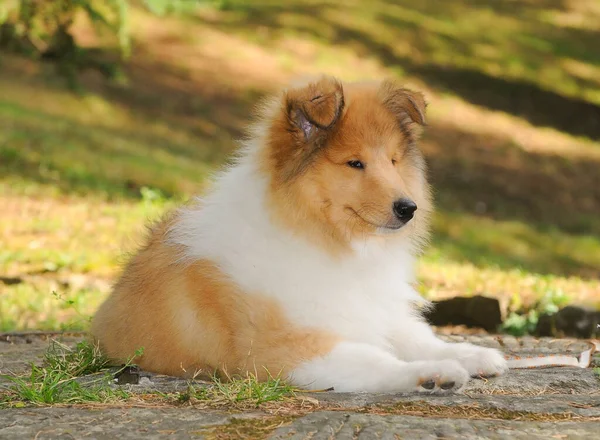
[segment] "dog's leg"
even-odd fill
[[[326,355],[301,364],[290,375],[289,379],[292,384],[309,389],[326,389],[331,387],[340,392],[412,392],[416,391],[429,393],[436,392],[450,392],[460,390],[469,379],[468,372],[455,360],[442,360],[434,362],[405,362],[398,359],[391,354],[377,347],[365,343],[340,342]]]
[[[445,359],[457,360],[472,376],[493,376],[503,374],[508,368],[504,356],[497,350],[478,346],[468,343],[448,343],[439,339],[428,324],[421,321],[417,318],[407,317],[395,330],[391,340],[399,359],[406,361],[421,361],[426,360],[437,361]]]

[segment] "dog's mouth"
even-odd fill
[[[345,210],[358,219],[364,223],[376,229],[376,230],[390,233],[400,229],[407,224],[399,220],[395,220],[381,224],[368,220],[352,207],[346,205]]]

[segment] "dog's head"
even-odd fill
[[[416,144],[425,119],[426,104],[422,94],[405,89],[390,81],[373,84],[342,84],[336,79],[326,77],[305,86],[286,90],[267,123],[268,128],[264,153],[264,171],[270,176],[273,210],[288,226],[313,236],[326,245],[331,241],[343,246],[365,238],[382,237],[389,239],[400,237],[423,238],[427,232],[427,221],[431,206],[423,158]]]

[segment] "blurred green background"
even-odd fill
[[[107,294],[129,252],[135,250],[146,223],[195,193],[201,193],[212,171],[223,164],[236,147],[258,99],[299,75],[326,73],[348,80],[393,76],[426,93],[430,103],[429,127],[421,145],[428,159],[437,205],[433,240],[419,266],[419,290],[432,300],[459,295],[483,294],[499,298],[506,314],[546,311],[571,302],[600,307],[600,2],[596,0],[492,0],[304,1],[181,0],[0,0],[0,319],[0,330],[86,328],[90,315]]]

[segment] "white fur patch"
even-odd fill
[[[181,210],[179,222],[170,233],[170,240],[185,246],[186,259],[211,259],[245,291],[259,293],[277,300],[294,324],[321,328],[333,331],[343,337],[383,346],[387,345],[387,337],[397,321],[412,312],[408,302],[424,300],[411,288],[414,258],[409,252],[410,243],[389,248],[378,242],[356,242],[354,255],[336,259],[322,250],[272,223],[265,205],[266,181],[254,167],[252,157],[248,155],[241,159],[240,163],[219,176],[214,189],[202,202],[201,207]]]
[[[316,382],[317,386],[335,383],[339,389],[356,391],[413,390],[418,388],[418,380],[424,371],[437,376],[445,374],[461,387],[468,378],[467,370],[455,361],[443,361],[464,354],[447,350],[448,345],[437,339],[428,327],[415,316],[414,302],[425,302],[412,287],[415,259],[409,237],[392,245],[383,240],[364,241],[353,243],[354,254],[336,258],[273,223],[266,206],[267,181],[256,168],[257,161],[248,148],[237,164],[220,175],[212,192],[203,199],[200,207],[184,209],[169,236],[171,241],[184,246],[186,259],[210,259],[244,291],[268,296],[280,304],[292,324],[317,328],[332,332],[345,340],[328,355],[300,366],[290,377],[295,383]],[[430,361],[426,369],[423,362],[411,362],[417,354]]]

